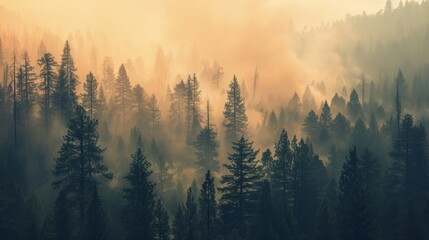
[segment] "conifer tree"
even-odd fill
[[[95,117],[98,110],[97,108],[99,107],[98,99],[97,94],[98,96],[98,83],[91,71],[86,77],[86,81],[84,84],[84,92],[82,95],[82,105],[86,110],[88,114],[91,118]]]
[[[155,232],[153,228],[155,203],[154,188],[154,184],[149,179],[152,173],[150,170],[150,164],[139,147],[132,156],[133,160],[130,165],[130,169],[125,178],[127,185],[123,190],[123,197],[126,202],[126,205],[123,214],[123,221],[125,229],[125,239],[154,239],[155,235]]]
[[[57,63],[55,59],[51,53],[48,52],[43,54],[43,56],[38,60],[38,64],[41,68],[39,77],[43,80],[39,83],[39,88],[42,92],[42,96],[41,109],[42,117],[44,124],[43,123],[46,132],[51,123],[52,107],[52,98],[54,91],[55,84],[58,76],[55,70]]]
[[[284,204],[288,204],[289,200],[287,195],[291,190],[291,186],[290,177],[292,173],[292,163],[291,159],[292,155],[290,145],[290,143],[287,132],[283,129],[281,133],[278,141],[275,146],[273,170],[272,179],[273,191],[275,195],[279,200],[285,208]]]
[[[175,240],[186,240],[186,225],[185,221],[184,212],[183,208],[184,208],[182,204],[180,204],[176,212],[173,224],[172,231],[174,239]]]
[[[163,206],[161,202],[161,200],[157,200],[154,213],[154,221],[153,228],[154,226],[155,235],[154,239],[157,240],[170,240],[170,232],[169,219],[168,215]]]
[[[339,206],[338,210],[339,215],[338,220],[340,225],[339,228],[339,233],[340,239],[350,239],[359,240],[374,239],[374,225],[372,221],[370,210],[371,207],[364,184],[362,173],[359,167],[360,161],[357,155],[356,148],[350,150],[350,153],[344,164],[339,184]]]
[[[230,231],[235,230],[239,232],[240,236],[245,237],[249,226],[254,216],[254,210],[256,206],[258,197],[257,193],[259,189],[261,180],[261,168],[256,159],[259,150],[254,151],[252,142],[242,136],[239,141],[232,143],[233,152],[228,154],[229,164],[224,165],[230,173],[223,175],[220,181],[222,185],[219,190],[222,194],[220,201],[220,205],[221,217],[226,228]]]
[[[353,89],[350,95],[350,98],[348,103],[347,104],[347,110],[348,114],[351,118],[352,119],[356,119],[361,115],[362,111],[362,109],[357,92]]]
[[[107,179],[111,179],[113,175],[104,164],[103,158],[102,154],[104,150],[98,145],[98,139],[97,128],[98,122],[90,118],[82,106],[77,106],[75,113],[75,117],[71,119],[68,124],[68,133],[64,136],[62,145],[58,153],[60,157],[56,157],[53,172],[56,179],[53,183],[54,188],[64,192],[74,208],[77,209],[80,223],[83,224],[85,219],[85,214],[89,197],[93,186],[97,184],[96,176],[101,176]],[[80,229],[82,234],[83,229]]]
[[[227,92],[227,101],[224,108],[224,119],[223,124],[226,129],[226,139],[230,142],[238,140],[240,136],[246,134],[247,124],[248,118],[246,114],[246,109],[244,99],[241,95],[240,91],[240,87],[238,83],[235,74],[229,86],[231,88]]]
[[[64,190],[61,190],[55,202],[54,208],[53,219],[53,232],[56,240],[62,240],[73,239],[73,233],[72,218],[66,194]]]
[[[175,131],[179,136],[183,134],[185,130],[186,97],[186,86],[183,80],[177,84],[174,88],[174,92],[173,92],[171,97],[170,114],[170,120],[173,124],[173,128]]]
[[[98,194],[97,186],[94,186],[92,197],[87,210],[87,215],[85,225],[86,223],[86,239],[91,240],[104,240],[108,239],[109,231],[109,221],[101,199]]]
[[[214,179],[211,175],[210,170],[207,170],[204,182],[202,185],[199,200],[199,213],[200,235],[201,239],[205,239],[209,240],[216,239],[217,231],[218,220],[217,207],[216,197],[215,196],[216,192],[214,184]]]
[[[264,179],[268,180],[272,180],[271,179],[273,172],[274,164],[274,160],[270,149],[268,149],[262,153],[261,161],[262,163],[263,172],[262,172]]]
[[[58,75],[58,79],[53,96],[53,102],[56,110],[59,114],[62,120],[68,121],[73,115],[73,111],[76,109],[78,97],[77,98],[76,88],[79,83],[78,78],[76,74],[76,68],[74,65],[74,61],[71,54],[71,49],[68,41],[66,41],[61,58],[61,61]]]
[[[143,129],[147,127],[148,125],[149,115],[148,110],[147,95],[144,89],[138,84],[133,89],[133,101],[132,105],[133,117],[133,122],[134,120],[136,126],[142,127]]]
[[[190,187],[187,192],[187,196],[186,201],[184,207],[184,212],[185,234],[185,239],[194,240],[198,239],[198,230],[199,226],[198,222],[197,207],[196,199],[194,198],[194,194],[191,187]]]
[[[100,121],[104,119],[106,115],[107,109],[107,101],[105,95],[105,93],[103,85],[101,85],[99,90],[98,97],[98,105],[97,107],[96,118],[100,120]]]
[[[115,93],[113,99],[114,104],[117,110],[120,112],[121,116],[121,120],[124,127],[127,121],[129,112],[131,105],[130,105],[132,98],[132,91],[129,79],[127,75],[127,73],[123,64],[122,64],[119,69],[115,84]]]
[[[149,120],[149,125],[151,132],[152,140],[153,138],[154,140],[156,131],[158,130],[160,126],[161,114],[157,101],[157,100],[154,94],[152,94],[149,100],[148,106]]]
[[[112,59],[110,57],[106,57],[103,61],[102,66],[102,84],[105,86],[106,90],[106,96],[110,99],[114,92],[115,80],[114,72],[113,63]]]
[[[268,181],[263,181],[261,191],[257,208],[257,213],[252,226],[251,232],[250,239],[258,240],[269,239],[275,240],[276,239],[281,239],[277,231],[276,226],[277,223],[275,221],[277,220],[276,215],[274,208],[272,204],[271,197],[270,185]]]
[[[220,168],[217,158],[219,154],[218,153],[219,143],[216,138],[217,137],[217,133],[213,126],[210,122],[210,106],[208,101],[207,103],[207,126],[201,130],[199,134],[196,139],[195,143],[197,162],[196,162],[199,178],[202,179],[204,174],[209,170],[211,171],[218,172]]]
[[[28,132],[34,108],[37,98],[37,91],[36,87],[37,87],[36,83],[37,77],[34,71],[34,67],[31,65],[29,56],[27,51],[25,51],[22,57],[23,59],[23,63],[19,69],[18,80],[19,91],[18,91],[20,99],[20,104],[23,111],[21,112],[25,118],[25,127]]]
[[[314,111],[312,110],[305,116],[304,120],[303,129],[307,135],[310,139],[315,140],[317,140],[320,133],[320,127],[318,117]]]

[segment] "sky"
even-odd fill
[[[183,49],[198,49],[200,57],[218,61],[225,68],[225,72],[229,77],[234,73],[242,79],[251,79],[257,65],[272,89],[278,89],[287,81],[291,83],[303,82],[302,86],[312,81],[308,65],[297,58],[295,48],[287,33],[304,27],[342,19],[348,14],[375,13],[384,8],[385,0],[227,0],[188,0],[184,1],[172,0],[145,1],[141,0],[123,0],[119,1],[101,0],[0,0],[0,4],[21,16],[25,22],[38,24],[57,33],[62,33],[65,39],[69,32],[75,32],[78,28],[82,33],[88,30],[101,32],[112,42],[121,46],[121,52],[124,57],[113,56],[115,60],[124,62],[128,58],[135,59],[142,55],[146,57],[151,46],[162,46],[167,54],[172,51],[175,55]],[[332,71],[325,74],[317,72],[325,67],[318,65],[313,75],[318,76],[333,76]],[[317,47],[312,52],[324,54],[324,62],[327,55]],[[311,56],[309,61],[320,62],[317,56]],[[150,56],[145,61],[150,63],[154,57]],[[201,70],[185,69],[189,72],[197,72]],[[397,0],[393,0],[393,6],[397,5]],[[291,89],[297,90],[297,86],[291,86]],[[306,82],[301,79],[311,79]],[[331,62],[336,60],[334,55]]]

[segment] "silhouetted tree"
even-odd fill
[[[132,95],[132,91],[129,79],[125,68],[123,64],[122,64],[119,69],[115,84],[115,93],[113,98],[113,102],[117,110],[121,112],[121,120],[124,128],[127,120],[127,116],[131,107]]]
[[[161,113],[158,105],[157,100],[154,94],[152,94],[152,95],[149,99],[148,107],[149,119],[149,126],[151,130],[151,135],[153,140],[155,138],[155,134],[156,130],[158,130],[160,126]]]
[[[180,204],[176,212],[173,224],[172,230],[173,236],[175,240],[183,240],[187,239],[186,236],[186,224],[184,214],[183,206],[184,205]]]
[[[58,76],[55,70],[57,66],[57,61],[56,63],[54,56],[48,52],[43,54],[42,58],[38,59],[38,64],[41,68],[39,77],[43,80],[39,83],[39,88],[42,92],[42,96],[41,109],[42,117],[44,124],[43,123],[46,132],[51,123],[52,107],[53,109],[52,102],[52,98],[54,91],[54,89]]]
[[[87,76],[86,78],[86,82],[84,84],[84,92],[82,95],[82,106],[84,107],[91,118],[94,118],[98,110],[97,108],[99,107],[97,95],[98,95],[98,84],[96,79],[92,73],[91,71]]]
[[[98,145],[97,121],[90,118],[82,106],[77,106],[75,113],[75,117],[71,119],[68,124],[68,133],[64,136],[62,145],[58,153],[60,156],[55,159],[55,163],[53,171],[54,176],[57,178],[53,183],[54,188],[64,192],[72,205],[78,210],[78,214],[81,225],[84,224],[86,208],[92,187],[97,184],[96,176],[101,176],[107,179],[112,179],[113,175],[104,164],[103,158],[102,154],[104,150]],[[83,229],[81,229],[80,236],[83,234]]]
[[[218,172],[220,168],[217,158],[219,154],[218,153],[219,143],[216,138],[218,134],[210,122],[210,112],[209,101],[207,104],[207,126],[201,130],[194,144],[196,149],[196,153],[197,161],[196,163],[199,177],[199,179],[202,179],[204,174],[208,170]]]
[[[187,196],[186,201],[184,207],[184,212],[185,234],[185,239],[193,240],[198,239],[198,230],[199,226],[198,222],[197,207],[196,201],[194,197],[194,194],[191,187],[190,187],[187,192]]]
[[[102,201],[98,195],[98,191],[96,186],[94,186],[92,197],[87,210],[86,223],[85,221],[86,229],[86,239],[91,240],[103,240],[108,239],[109,231],[109,226],[110,226],[106,211],[104,209]]]
[[[216,192],[214,184],[214,179],[211,175],[209,170],[207,170],[205,177],[204,183],[202,185],[199,200],[199,207],[200,237],[207,240],[216,239],[218,228],[217,230],[218,224],[218,218],[216,197],[215,196]]]
[[[161,202],[161,200],[157,200],[154,213],[154,228],[155,234],[154,239],[157,240],[169,240],[170,238],[170,232],[169,219],[168,215],[163,206]]]
[[[130,169],[125,178],[127,185],[123,190],[123,197],[126,202],[126,205],[123,214],[123,221],[125,229],[125,239],[154,239],[155,235],[155,231],[153,227],[154,219],[155,199],[154,192],[154,184],[149,179],[152,173],[150,170],[150,164],[147,160],[139,147],[133,155],[132,154],[133,161],[130,165]]]
[[[248,119],[246,113],[246,109],[244,99],[241,95],[240,91],[240,87],[238,83],[235,74],[229,86],[230,88],[227,93],[228,97],[227,98],[227,102],[225,103],[224,118],[223,124],[226,129],[226,137],[228,141],[237,141],[240,136],[246,134],[247,124]]]
[[[53,102],[56,110],[59,114],[62,120],[68,121],[73,115],[73,111],[76,109],[78,96],[77,97],[76,88],[79,83],[78,78],[76,74],[76,68],[71,53],[71,49],[68,41],[66,41],[61,58],[61,61],[58,75],[58,79],[53,96]]]
[[[220,205],[221,217],[226,228],[230,231],[235,230],[239,232],[240,236],[245,237],[247,232],[248,227],[254,217],[254,210],[257,204],[258,192],[261,180],[261,167],[255,158],[259,151],[253,149],[253,142],[250,141],[242,136],[239,141],[232,143],[233,153],[229,153],[228,156],[229,164],[223,165],[228,169],[229,173],[222,176],[221,181],[222,186],[218,189],[222,194],[220,201]]]

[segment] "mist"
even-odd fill
[[[351,239],[350,232],[359,233],[357,239],[391,240],[396,234],[408,239],[428,239],[427,194],[429,179],[428,143],[425,129],[429,128],[429,60],[429,2],[372,0],[354,1],[313,0],[163,1],[108,1],[0,0],[0,207],[0,238],[7,239],[185,239]]]

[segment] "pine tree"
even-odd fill
[[[362,113],[362,109],[361,105],[359,101],[359,97],[356,91],[353,89],[350,95],[350,98],[348,103],[347,104],[347,110],[348,114],[351,118],[352,119],[357,119]]]
[[[169,171],[171,167],[171,163],[167,162],[163,154],[157,154],[155,161],[156,165],[156,169],[154,173],[154,177],[156,185],[157,194],[162,200],[166,200],[170,193],[172,192],[173,188],[173,177],[171,173]]]
[[[97,109],[99,105],[97,96],[98,92],[98,83],[91,71],[86,77],[86,81],[84,84],[84,92],[82,95],[82,105],[86,110],[90,117],[90,118],[94,118],[98,109]]]
[[[336,189],[337,187],[336,183],[333,178],[328,186],[326,195],[323,200],[320,207],[318,215],[317,228],[316,235],[316,239],[321,240],[332,240],[337,239],[337,217],[336,215],[338,200]]]
[[[31,65],[29,56],[26,50],[23,55],[23,63],[20,68],[20,72],[18,80],[18,86],[20,86],[20,91],[18,91],[21,105],[22,105],[22,109],[26,109],[22,112],[25,117],[25,127],[28,132],[29,129],[34,107],[36,103],[37,95],[36,83],[37,77],[34,71],[34,67]]]
[[[274,164],[274,160],[270,149],[268,149],[262,153],[261,161],[262,163],[263,175],[264,179],[268,180],[272,180],[271,179],[273,172]]]
[[[163,206],[161,202],[161,200],[157,200],[154,213],[154,223],[153,225],[155,233],[154,239],[157,240],[169,240],[170,238],[170,232],[169,219],[168,215]]]
[[[217,172],[220,170],[219,163],[217,159],[219,155],[218,151],[219,143],[216,138],[218,134],[210,122],[210,106],[208,101],[207,104],[207,126],[201,130],[194,143],[196,151],[197,162],[196,162],[199,179],[202,179],[204,174],[209,170],[212,171]]]
[[[334,119],[332,123],[332,128],[333,136],[337,139],[347,139],[351,131],[351,128],[350,123],[346,118],[345,116],[340,113],[338,113]]]
[[[102,201],[98,195],[98,191],[96,186],[94,186],[92,197],[87,210],[87,215],[85,224],[86,226],[86,239],[91,240],[104,240],[108,239],[109,227],[109,222],[106,211],[104,209]]]
[[[183,134],[185,130],[186,96],[186,86],[183,80],[175,86],[174,91],[171,97],[170,114],[170,120],[173,126],[176,134],[180,135],[179,136]]]
[[[143,129],[147,127],[148,125],[149,115],[148,110],[147,95],[144,89],[138,84],[133,89],[133,101],[132,105],[133,117],[134,125],[137,126],[144,128]]]
[[[172,232],[175,240],[187,240],[186,235],[186,227],[183,206],[184,205],[180,204],[176,212],[173,224]]]
[[[227,102],[225,103],[224,118],[223,124],[226,129],[226,137],[227,141],[231,142],[233,141],[237,141],[241,135],[245,135],[246,133],[248,117],[247,118],[244,99],[241,95],[240,91],[240,87],[238,83],[235,74],[229,86],[230,88],[227,93],[228,97],[227,98]]]
[[[340,192],[339,197],[339,216],[338,218],[340,226],[339,230],[340,234],[340,239],[351,239],[355,240],[366,239],[374,239],[374,232],[372,218],[370,211],[371,206],[367,197],[367,193],[364,184],[362,173],[359,168],[359,164],[360,160],[357,155],[356,148],[355,148],[350,151],[349,155],[343,167],[339,185]]]
[[[57,178],[53,183],[54,188],[64,192],[74,208],[77,209],[80,223],[84,223],[86,208],[91,189],[97,182],[96,177],[101,176],[107,179],[112,179],[113,174],[109,172],[104,163],[102,154],[104,150],[98,145],[98,135],[96,131],[98,123],[96,120],[92,120],[87,114],[83,107],[77,106],[75,113],[75,117],[71,119],[68,124],[68,132],[63,138],[63,143],[58,153],[59,157],[55,159],[55,163],[53,171],[54,176]],[[82,235],[83,229],[80,230]]]
[[[239,232],[240,236],[245,237],[248,227],[254,216],[254,211],[258,197],[257,193],[259,189],[261,180],[261,168],[258,162],[255,158],[259,151],[253,149],[253,142],[250,141],[242,136],[239,141],[232,143],[233,153],[228,153],[228,159],[231,163],[223,165],[228,169],[229,173],[222,176],[221,182],[222,186],[218,189],[222,194],[220,201],[220,206],[221,216],[226,228],[230,231],[235,230]]]
[[[318,117],[314,111],[312,109],[306,116],[304,120],[303,129],[309,138],[313,140],[317,140],[320,133],[320,127],[318,119]]]
[[[184,212],[185,234],[185,239],[191,240],[195,240],[198,239],[198,227],[199,227],[198,223],[197,206],[196,202],[192,188],[189,188],[187,192],[187,198],[184,207]]]
[[[320,128],[321,126],[320,135],[320,139],[322,143],[326,143],[329,139],[331,132],[332,117],[331,110],[326,100],[325,99],[320,116]]]
[[[100,87],[100,89],[98,95],[98,99],[97,103],[98,103],[96,114],[96,118],[100,120],[104,120],[105,116],[106,116],[107,108],[107,101],[106,99],[104,89],[102,84]]]
[[[127,116],[129,112],[131,105],[130,105],[132,98],[132,91],[129,79],[127,75],[127,73],[123,64],[122,64],[119,69],[115,84],[115,93],[113,98],[113,102],[117,110],[120,111],[122,123],[124,127],[127,121]]]
[[[215,196],[216,192],[214,184],[214,179],[211,175],[210,170],[207,170],[204,182],[202,185],[199,200],[199,211],[200,235],[201,239],[208,239],[206,240],[216,239],[217,233],[218,216],[217,211],[217,204]]]
[[[151,135],[153,140],[155,138],[155,134],[158,129],[159,129],[160,125],[161,113],[158,105],[157,100],[154,94],[153,93],[149,100],[148,108],[149,118],[149,126],[151,130]]]
[[[114,91],[115,79],[114,73],[113,62],[111,58],[110,57],[106,57],[103,62],[102,67],[102,73],[103,75],[102,82],[106,89],[106,94],[109,99],[112,95]]]
[[[48,52],[43,54],[43,56],[38,60],[38,64],[41,68],[39,77],[43,80],[39,83],[39,88],[42,92],[42,96],[41,109],[42,117],[44,124],[43,123],[46,132],[51,123],[52,105],[52,98],[54,91],[54,89],[58,75],[55,71],[56,66],[57,68],[57,63],[55,59],[51,53]]]
[[[200,106],[201,100],[200,98],[201,92],[199,88],[199,83],[194,73],[192,79],[189,75],[186,86],[186,115],[187,137],[187,143],[191,145],[194,141],[201,128],[201,115]]]
[[[286,207],[289,201],[288,194],[291,190],[291,186],[290,177],[292,173],[292,163],[291,159],[292,155],[290,145],[290,143],[287,132],[283,129],[281,133],[278,141],[275,146],[274,160],[273,168],[272,181],[273,191],[278,200],[282,203],[282,207]]]
[[[257,213],[251,231],[251,239],[259,240],[268,239],[275,240],[280,238],[279,234],[276,231],[276,215],[271,199],[271,193],[269,181],[265,181],[262,183],[262,187],[257,208]]]
[[[69,203],[67,199],[67,195],[63,189],[59,194],[55,202],[53,218],[53,229],[54,235],[56,240],[62,240],[73,239],[73,233],[72,218],[69,206]]]
[[[155,232],[153,228],[155,203],[154,194],[154,184],[149,179],[152,173],[150,170],[150,164],[147,160],[139,147],[133,155],[132,154],[133,161],[130,165],[130,169],[125,178],[127,185],[123,190],[123,197],[126,202],[122,220],[125,228],[125,239],[154,239],[155,235]]]
[[[61,58],[61,61],[58,75],[58,79],[53,96],[53,101],[56,111],[59,112],[61,118],[66,121],[73,116],[73,111],[76,109],[78,97],[76,92],[76,88],[79,83],[76,73],[77,70],[74,65],[74,61],[71,54],[71,49],[68,41],[66,41]]]
[[[275,131],[277,129],[278,125],[277,117],[274,111],[275,110],[273,110],[270,115],[269,120],[269,126],[268,126],[271,131]]]

